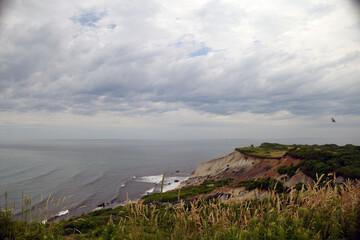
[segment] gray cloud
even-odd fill
[[[297,115],[330,114],[359,114],[359,73],[360,53],[355,49],[345,49],[331,59],[323,59],[315,49],[289,48],[294,39],[279,38],[280,35],[296,30],[295,25],[306,20],[290,16],[266,14],[261,17],[253,17],[250,11],[244,8],[237,16],[231,6],[213,1],[189,15],[199,21],[199,33],[183,32],[181,36],[169,32],[177,29],[164,29],[156,19],[159,9],[150,4],[135,0],[117,8],[98,11],[87,8],[62,14],[67,26],[60,26],[57,22],[45,21],[46,17],[38,24],[27,23],[25,18],[21,24],[8,24],[6,18],[2,20],[0,42],[3,47],[0,53],[0,94],[1,98],[0,111],[40,111],[59,112],[67,110],[79,115],[92,115],[104,111],[115,111],[133,114],[161,113],[181,108],[185,106],[196,111],[225,115],[246,112],[269,114],[284,110]],[[224,41],[223,48],[211,44],[211,39],[216,38],[214,34],[232,34],[223,29],[230,26],[235,28],[249,23],[254,30],[254,39],[259,39],[244,47],[228,45]],[[314,5],[308,3],[306,9],[317,16],[311,18],[321,18],[335,11],[332,5]],[[353,32],[350,38],[340,40],[352,42],[357,38]],[[158,103],[168,103],[166,108],[156,107]],[[311,45],[311,39],[307,39],[307,44]],[[239,57],[229,57],[234,53]],[[324,37],[323,44],[328,41]],[[303,34],[302,29],[298,34]]]

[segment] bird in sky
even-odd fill
[[[336,123],[336,121],[332,116],[331,121],[334,123]]]

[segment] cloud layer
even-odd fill
[[[142,0],[116,2],[112,1],[46,1],[27,1],[13,0],[0,13],[0,106],[0,126],[36,124],[54,124],[58,126],[86,125],[90,121],[95,121],[97,126],[107,125],[109,120],[122,122],[125,129],[132,124],[155,129],[158,123],[168,123],[175,132],[193,124],[203,126],[214,124],[218,127],[228,124],[224,119],[235,122],[248,120],[253,123],[260,118],[259,127],[271,122],[280,127],[294,122],[305,125],[312,119],[328,119],[330,115],[353,119],[347,123],[359,134],[360,98],[360,37],[359,33],[360,19],[351,3],[338,0],[289,2],[280,0],[269,2],[237,1],[148,1]],[[53,116],[68,116],[60,121],[55,121]],[[228,130],[235,128],[231,123]]]

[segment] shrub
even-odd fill
[[[284,184],[280,182],[275,179],[271,178],[259,178],[261,179],[252,180],[242,181],[237,184],[238,187],[245,187],[246,190],[252,190],[258,188],[256,189],[267,190],[274,190],[277,192],[283,192],[285,189]]]
[[[280,166],[277,171],[278,171],[279,174],[287,174],[287,172],[289,168],[288,166]]]

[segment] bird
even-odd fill
[[[331,121],[334,123],[336,123],[336,121],[332,116]]]

